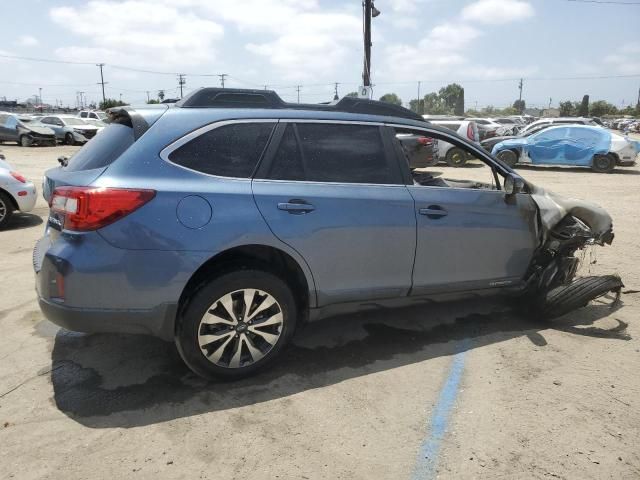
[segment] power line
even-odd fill
[[[567,1],[579,3],[605,4],[622,5],[627,5],[640,6],[640,3],[636,2],[613,1],[601,0],[567,0]]]

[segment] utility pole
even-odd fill
[[[104,86],[105,84],[103,74],[103,68],[105,64],[104,63],[95,64],[100,68],[100,71],[101,81],[98,83],[101,84],[102,90],[103,103],[106,103],[105,87]]]
[[[229,74],[219,74],[221,86],[223,88],[225,88],[225,77],[229,76],[227,75]]]
[[[184,97],[183,96],[183,87],[186,83],[185,74],[178,74],[178,82],[180,90],[180,98]]]
[[[421,81],[418,81],[417,84],[417,102],[416,113],[421,114],[422,114],[421,111],[422,110],[421,105],[420,93],[421,89]]]
[[[335,82],[334,85],[334,100],[339,100],[338,91],[338,87],[339,83],[337,82]]]
[[[297,95],[297,103],[300,103],[300,91],[301,85],[297,85],[296,87]]]
[[[42,89],[43,88],[39,87],[39,102],[42,107]]]
[[[518,99],[521,103],[522,101],[522,77],[520,80],[520,85],[519,83],[518,87],[520,90],[520,97]]]
[[[150,92],[148,91],[146,91],[147,97],[147,103],[151,102],[150,101]]]
[[[552,102],[552,98],[550,96],[549,101],[549,107],[547,108],[551,109]]]
[[[122,93],[120,93],[119,96],[119,101],[122,102]]]
[[[371,41],[371,26],[372,0],[364,0],[364,59],[363,80],[363,84],[365,87],[369,87],[371,83],[370,73]]]
[[[80,109],[83,109],[84,107],[84,101],[83,96],[85,92],[81,91],[77,93],[79,93],[80,103]]]
[[[268,85],[264,85],[263,84],[264,90],[267,90],[268,89]]]

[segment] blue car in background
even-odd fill
[[[640,142],[612,133],[604,128],[582,125],[564,125],[548,128],[527,137],[509,139],[496,144],[493,148],[492,153],[512,168],[517,164],[582,166],[592,168],[595,172],[610,173],[617,166],[631,166],[635,164],[637,155],[640,150]]]

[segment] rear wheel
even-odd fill
[[[32,139],[27,135],[21,135],[19,141],[20,146],[25,147],[30,147],[32,144]]]
[[[237,270],[223,275],[202,286],[187,303],[180,317],[175,338],[176,344],[182,358],[193,372],[208,379],[218,378],[237,379],[253,374],[271,364],[291,338],[296,326],[297,308],[291,289],[277,276],[261,270]]]
[[[0,229],[4,228],[9,222],[13,214],[13,206],[11,201],[7,194],[3,192],[0,192]]]
[[[456,147],[452,147],[446,154],[445,159],[448,165],[452,167],[460,167],[464,165],[467,161],[467,157],[465,153],[462,149]]]
[[[65,144],[69,145],[73,145],[75,144],[75,140],[73,134],[71,133],[67,133],[65,136]]]
[[[517,154],[514,151],[510,150],[502,150],[504,151],[500,151],[497,155],[497,158],[504,162],[508,166],[513,168],[517,164],[518,158]]]
[[[614,170],[615,166],[615,160],[612,156],[608,155],[594,155],[592,162],[592,170],[599,173],[610,173]]]

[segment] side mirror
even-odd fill
[[[504,191],[506,195],[512,195],[523,192],[525,184],[524,180],[520,177],[510,172],[505,178],[504,183]]]

